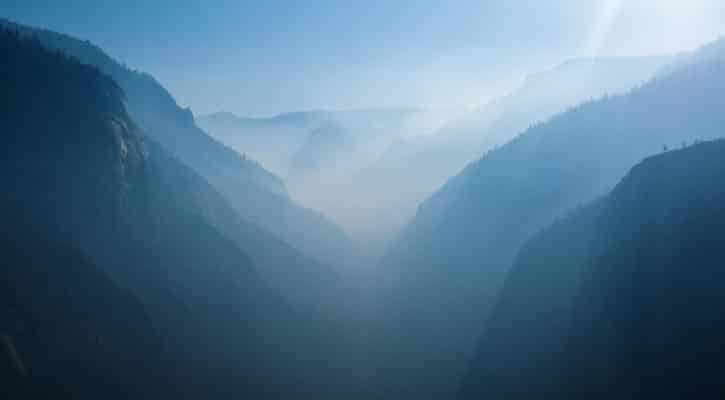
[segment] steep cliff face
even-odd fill
[[[177,160],[190,168],[212,185],[244,220],[251,222],[286,242],[302,253],[322,263],[334,266],[342,259],[341,254],[356,254],[357,250],[340,229],[319,212],[299,206],[290,199],[282,179],[268,171],[257,162],[241,155],[213,138],[197,126],[191,111],[180,107],[169,92],[150,75],[132,70],[116,61],[95,45],[61,34],[47,30],[31,28],[0,19],[0,25],[19,31],[22,35],[35,35],[44,46],[78,58],[81,62],[95,66],[115,80],[125,93],[124,103],[130,115],[141,131]],[[265,268],[258,260],[258,268]]]
[[[47,50],[34,40],[18,38],[14,33],[2,32],[0,50],[5,61],[0,67],[3,90],[0,96],[0,129],[4,134],[0,157],[0,181],[7,194],[0,199],[0,220],[7,232],[18,226],[32,239],[80,254],[82,258],[71,258],[57,267],[77,265],[82,271],[69,270],[69,277],[94,268],[140,304],[158,340],[155,352],[140,344],[140,348],[165,359],[178,391],[196,399],[200,396],[241,396],[270,391],[274,393],[308,389],[335,372],[334,360],[339,358],[333,329],[316,314],[296,312],[257,273],[248,255],[239,248],[243,245],[258,247],[255,235],[198,175],[165,153],[161,147],[143,136],[125,110],[120,87],[98,70]],[[41,361],[32,361],[32,370],[47,367],[47,374],[58,377],[65,363],[45,364]],[[122,318],[101,305],[93,309],[93,293],[91,297],[69,298],[76,303],[87,301],[94,313],[110,312],[109,319]],[[41,258],[34,273],[41,277],[56,265]],[[129,319],[129,327],[118,327],[119,338],[131,329],[145,332],[146,326],[134,326]],[[34,360],[22,350],[42,344],[32,341],[20,350],[22,359]],[[31,297],[17,297],[12,299],[24,307]],[[107,365],[123,360],[108,353]],[[9,279],[22,279],[23,275],[11,275]],[[227,230],[222,234],[212,223]],[[15,253],[28,254],[22,248]]]
[[[5,194],[0,202],[0,253],[3,263],[0,293],[2,357],[10,367],[3,374],[3,389],[10,398],[92,398],[98,396],[111,398],[148,397],[152,390],[172,394],[169,384],[173,369],[164,365],[170,358],[147,309],[133,292],[113,279],[121,275],[101,266],[104,257],[96,257],[118,242],[118,233],[129,216],[124,213],[133,197],[148,154],[119,101],[121,93],[115,84],[94,70],[59,56],[49,54],[36,43],[3,31],[0,35],[0,51],[4,61],[0,68],[3,90],[0,96],[0,129],[3,133],[1,180]],[[84,249],[93,249],[93,253],[81,251],[81,241]]]
[[[592,398],[682,398],[697,394],[706,397],[722,397],[725,391],[720,375],[725,356],[723,335],[725,298],[721,289],[725,276],[722,270],[723,249],[722,236],[725,231],[725,157],[725,141],[718,140],[653,157],[636,166],[611,193],[608,206],[593,237],[591,256],[575,304],[569,339],[568,371],[576,383],[572,391],[574,395]]]
[[[523,248],[492,314],[462,389],[462,398],[490,397],[500,399],[553,398],[682,398],[694,394],[721,397],[725,389],[719,377],[720,367],[725,360],[722,334],[725,299],[720,288],[725,277],[721,270],[722,234],[725,229],[725,191],[721,183],[725,177],[725,142],[721,140],[701,144],[649,158],[632,169],[610,194],[594,204],[581,209],[537,235]]]

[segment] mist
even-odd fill
[[[382,109],[300,112],[267,118],[246,118],[230,113],[218,113],[196,117],[199,125],[222,142],[260,163],[284,180],[292,198],[304,206],[322,212],[338,224],[360,247],[364,258],[375,262],[415,214],[418,205],[468,164],[496,146],[504,144],[531,125],[544,122],[556,114],[585,101],[623,93],[651,79],[682,54],[644,57],[595,58],[572,59],[550,69],[528,76],[519,87],[479,108],[439,110],[433,109]]]
[[[719,0],[621,0],[483,3],[469,0],[448,4],[433,1],[309,2],[198,1],[114,2],[82,0],[59,6],[51,2],[4,2],[0,7],[0,172],[0,393],[5,399],[137,399],[496,399],[680,399],[699,392],[716,399],[725,396],[720,366],[725,362],[725,274],[721,273],[725,225],[725,5]]]

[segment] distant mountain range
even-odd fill
[[[329,128],[335,126],[337,130],[344,131],[355,141],[366,148],[356,150],[373,153],[366,156],[373,157],[384,150],[387,145],[396,138],[419,134],[431,131],[441,124],[450,112],[419,109],[362,109],[358,110],[317,110],[294,112],[266,118],[255,118],[243,117],[227,112],[214,113],[197,117],[198,123],[218,139],[241,152],[259,160],[281,176],[286,176],[300,172],[292,161],[312,132],[324,126]],[[348,156],[363,157],[352,150]]]
[[[356,241],[360,242],[364,253],[371,254],[371,247],[388,239],[400,226],[397,206],[385,192],[392,189],[385,186],[385,178],[366,173],[395,141],[432,132],[458,112],[450,110],[400,109],[362,109],[358,110],[318,110],[292,113],[266,118],[245,118],[226,112],[197,117],[199,124],[222,142],[256,159],[285,178],[293,198],[310,207],[322,210],[344,228]],[[423,197],[416,197],[417,202]]]
[[[230,113],[220,113],[198,117],[199,124],[225,143],[256,158],[286,178],[294,196],[306,204],[325,211],[363,243],[365,249],[379,255],[414,215],[417,205],[489,148],[505,143],[530,126],[585,101],[624,92],[646,81],[677,60],[677,56],[654,56],[650,57],[574,59],[543,72],[529,76],[519,89],[474,111],[396,110],[319,111],[291,113],[269,118],[243,118]],[[324,126],[327,133],[325,143],[317,139],[312,146],[307,138]]]
[[[408,221],[414,215],[416,206],[437,190],[451,177],[457,174],[467,165],[492,148],[505,144],[532,125],[545,122],[552,117],[584,102],[610,95],[623,93],[647,81],[676,60],[679,56],[578,59],[568,61],[546,71],[529,76],[520,87],[508,95],[495,99],[486,105],[449,121],[430,135],[396,141],[365,175],[379,177],[383,186],[390,189],[385,195],[391,199],[407,198],[407,206],[399,208]]]

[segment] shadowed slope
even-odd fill
[[[724,361],[722,331],[725,300],[721,290],[722,233],[725,228],[725,191],[722,184],[725,173],[725,142],[720,140],[701,144],[649,158],[634,167],[609,195],[538,234],[521,251],[499,301],[494,309],[463,388],[464,398],[526,399],[531,398],[682,398],[695,394],[718,397],[724,394],[719,372]]]

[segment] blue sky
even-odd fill
[[[0,6],[0,16],[67,33],[92,41],[132,67],[148,71],[168,87],[182,105],[191,106],[196,113],[226,110],[245,115],[268,115],[288,111],[313,108],[418,107],[465,107],[479,104],[513,87],[524,75],[576,56],[652,54],[690,49],[725,32],[725,2],[718,0],[618,0],[397,1],[393,0],[347,1],[258,1],[206,0],[113,1],[97,0],[58,1],[4,0]]]

